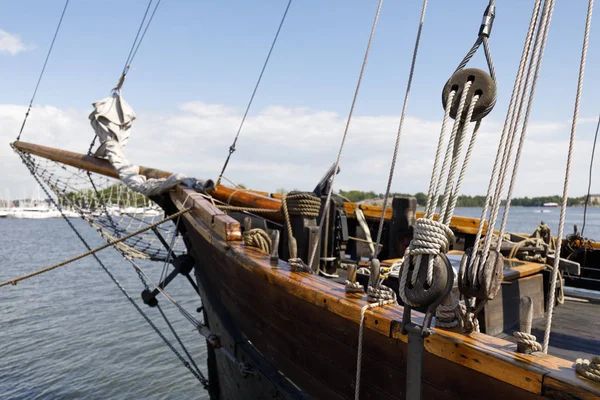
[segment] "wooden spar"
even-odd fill
[[[42,157],[54,161],[77,168],[114,178],[119,179],[117,172],[108,160],[82,154],[20,141],[11,143],[17,150]],[[171,175],[171,173],[159,170],[140,166],[140,174],[150,178],[165,178]]]
[[[16,141],[12,144],[17,150],[88,171],[119,179],[117,172],[107,160],[72,152],[20,141]],[[231,188],[220,185],[209,193],[216,199],[228,204],[236,206],[271,209],[281,209],[281,195],[249,190]],[[472,235],[476,234],[480,219],[467,217],[453,216],[450,226],[460,233]],[[351,202],[344,202],[344,209],[350,218],[355,218],[354,212],[357,207],[361,208],[367,219],[378,220],[381,216],[382,206],[359,205]],[[140,174],[150,178],[165,178],[173,174],[171,172],[140,166]],[[276,222],[283,222],[282,214],[278,213],[270,213],[263,216]],[[392,208],[386,208],[385,219],[392,219]],[[593,243],[592,247],[600,249],[600,243]],[[422,217],[423,212],[417,211],[416,218]]]

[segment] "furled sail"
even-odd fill
[[[173,174],[167,178],[149,179],[139,173],[139,166],[130,163],[125,156],[124,150],[130,135],[133,122],[136,118],[134,110],[122,97],[119,90],[110,96],[93,103],[94,110],[89,117],[92,126],[100,142],[100,146],[96,152],[95,156],[107,158],[117,171],[121,180],[133,191],[149,196],[158,195],[181,183],[191,186],[197,181],[192,178],[188,178],[182,174]]]

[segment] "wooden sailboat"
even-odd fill
[[[484,15],[478,41],[444,88],[445,123],[450,116],[456,121],[441,171],[436,171],[444,135],[443,127],[432,175],[432,182],[425,212],[418,212],[414,198],[398,197],[378,208],[352,203],[332,192],[344,141],[336,162],[311,192],[276,195],[174,176],[169,172],[127,164],[122,152],[135,113],[119,97],[128,63],[113,96],[95,104],[96,111],[89,117],[102,144],[95,154],[84,155],[16,140],[12,145],[34,176],[57,196],[86,211],[82,215],[143,274],[131,259],[138,257],[173,263],[175,271],[154,287],[142,292],[143,303],[155,308],[158,296],[165,288],[178,273],[184,275],[201,296],[204,322],[189,318],[207,341],[209,374],[207,385],[212,399],[306,398],[329,399],[409,399],[518,398],[587,399],[600,397],[600,382],[595,381],[600,362],[566,359],[547,354],[531,335],[533,321],[552,311],[558,271],[578,275],[582,266],[599,264],[600,247],[577,236],[562,252],[552,250],[562,242],[562,224],[556,241],[543,225],[530,236],[493,231],[483,220],[453,216],[453,210],[479,124],[495,103],[495,75],[487,44],[495,9],[492,0]],[[91,174],[121,180],[159,205],[170,217],[181,216],[175,227],[185,246],[183,254],[173,250],[176,234],[171,233],[171,243],[155,228],[166,220],[151,224],[138,217],[142,230],[128,233],[109,213],[103,197],[110,186],[99,189]],[[87,172],[79,176],[94,188],[87,191],[70,187],[70,181],[46,168],[44,162]],[[554,5],[553,0],[546,0],[542,11],[537,0],[531,27],[541,13],[539,32],[541,42]],[[490,73],[464,67],[482,43],[486,53]],[[467,127],[472,121],[477,123],[456,184],[456,172]],[[154,251],[149,243],[135,240],[136,235],[152,230],[166,249]],[[440,183],[450,164],[440,215],[434,215]],[[513,143],[502,136],[498,156],[509,161]],[[579,326],[578,335],[592,335],[587,351],[595,352],[594,324],[587,330]],[[488,197],[495,220],[500,202],[489,186]],[[514,340],[506,340],[505,332],[520,325]],[[495,178],[501,195],[504,174]],[[397,151],[397,142],[388,185],[388,195]],[[368,54],[368,46],[355,96],[355,100]],[[482,261],[479,271],[473,266],[478,256]],[[159,190],[159,186],[170,180],[176,183]],[[381,6],[380,1],[371,36],[371,41]],[[93,198],[83,204],[80,193]],[[110,103],[105,115],[99,110]],[[91,206],[102,211],[86,212]]]
[[[221,186],[199,193],[189,188],[179,186],[154,200],[170,213],[189,207],[180,230],[193,260],[199,292],[211,331],[218,336],[220,345],[230,350],[240,362],[248,363],[252,372],[245,374],[227,357],[210,346],[211,393],[214,398],[352,398],[354,394],[359,325],[362,308],[368,303],[365,294],[346,294],[342,283],[314,274],[291,272],[287,263],[244,243],[242,225],[239,220],[216,207],[207,196],[228,205],[280,211],[282,200],[249,191]],[[479,398],[484,393],[491,398],[569,398],[586,399],[600,396],[600,384],[576,376],[572,361],[541,353],[521,354],[513,342],[482,333],[463,334],[460,330],[435,329],[424,341],[423,398]],[[402,333],[402,305],[379,307],[365,313],[363,334],[361,392],[363,398],[405,398],[408,348],[406,335]],[[543,264],[506,259],[504,268],[503,289],[497,301],[491,301],[480,317],[483,330],[495,333],[518,322],[519,297],[527,295],[533,299],[536,315],[544,308]],[[106,160],[17,141],[13,146],[20,151],[114,178],[119,177],[116,171]],[[474,238],[478,220],[456,217],[450,226],[468,242]],[[342,212],[348,217],[349,236],[355,235],[359,226],[353,213],[361,205],[345,202],[333,209],[334,214]],[[394,215],[397,209],[387,209],[386,230],[397,233],[402,220],[410,215]],[[263,212],[263,221],[273,229],[280,228],[282,237],[286,234],[280,224],[284,218],[281,213]],[[140,172],[150,178],[164,178],[171,173],[142,167]],[[378,214],[375,208],[362,206],[370,219]],[[384,240],[403,242],[405,238],[401,235],[392,235]],[[413,310],[413,320],[422,324],[423,314]],[[287,250],[282,239],[276,253],[285,254]]]

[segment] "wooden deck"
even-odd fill
[[[574,361],[578,358],[586,358],[590,359],[595,355],[600,357],[600,301],[578,298],[566,297],[564,305],[559,304],[554,310],[553,321],[550,339],[549,354],[565,359]],[[545,320],[541,318],[534,321],[532,332],[541,344],[543,340]],[[513,341],[512,332],[505,332],[498,336],[509,341]]]

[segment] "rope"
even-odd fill
[[[47,65],[50,56],[58,34],[66,11],[70,0],[66,0],[64,7],[52,40],[41,71],[33,93],[27,110],[21,127],[18,135],[17,136],[16,140],[19,141],[24,129],[27,120],[31,110],[32,106]]]
[[[204,389],[208,389],[209,382],[203,374],[181,339],[177,333],[169,320],[166,315],[158,303],[156,306],[168,327],[177,341],[188,358],[189,361],[198,375],[201,379],[200,380],[204,387]]]
[[[271,254],[272,243],[271,239],[267,233],[263,229],[257,228],[243,232],[243,238],[244,244],[247,246],[256,247],[267,254]]]
[[[515,155],[515,159],[504,212],[500,230],[500,238],[504,234],[506,227],[514,186],[527,131],[526,131],[528,123],[540,69],[549,30],[552,15],[554,7],[554,0],[552,0],[549,5],[545,5],[542,15],[542,19],[534,47],[538,50],[534,55],[535,63],[532,59],[525,84],[527,88],[533,68],[535,68],[525,115],[523,122],[522,131],[517,151]],[[517,126],[520,122],[524,103],[524,94],[521,100],[521,105],[512,130],[515,131]],[[504,176],[501,176],[501,182],[500,191],[497,191],[496,210],[500,205]],[[506,160],[505,167],[501,170],[503,174],[506,172],[508,165],[511,150],[513,145],[511,141]],[[495,226],[495,219],[491,226]],[[516,134],[517,133],[513,133],[513,138]],[[489,249],[489,246],[484,247]]]
[[[226,206],[228,205],[226,205],[216,205],[217,208],[223,211],[236,211],[240,212],[261,213],[278,213],[281,211],[278,209],[256,208],[250,207]]]
[[[435,209],[436,209],[439,196],[439,190],[440,186],[437,184],[437,180],[439,172],[441,156],[445,136],[447,128],[447,124],[450,117],[450,113],[455,95],[456,95],[456,91],[450,91],[446,107],[437,148],[429,186],[426,206],[424,214],[424,219],[433,219]]]
[[[456,154],[450,163],[450,168],[446,182],[446,187],[438,221],[426,217],[418,219],[414,228],[413,238],[405,254],[400,275],[400,295],[403,301],[410,306],[415,307],[420,306],[406,299],[405,290],[411,263],[415,257],[410,283],[415,285],[421,266],[422,255],[428,256],[427,269],[427,284],[431,284],[433,280],[433,269],[436,256],[442,253],[446,253],[455,240],[454,234],[448,226],[457,198],[464,173],[470,157],[470,152],[466,154],[456,188],[452,190],[453,183],[467,128],[479,96],[474,96],[470,102],[466,118],[464,122],[459,118],[456,119],[450,137],[441,171],[437,175],[441,150],[441,143],[445,134],[447,119],[446,115],[442,126],[442,130],[430,183],[430,193],[435,186],[435,198],[437,198],[441,184],[442,177],[446,175],[449,161],[452,153]],[[465,105],[468,92],[472,83],[468,81],[466,83],[459,102],[457,115],[461,117]],[[437,199],[428,199],[429,209],[426,210],[426,215],[432,215],[437,205]],[[451,190],[453,194],[453,200],[446,216],[447,221],[442,217],[446,212]],[[453,148],[459,129],[461,132],[459,136],[456,150]],[[445,112],[447,116],[451,107],[447,103]],[[475,137],[480,123],[477,123],[473,136]],[[470,146],[471,151],[474,143],[473,137]]]
[[[598,135],[600,128],[600,114],[599,116],[597,126],[595,132],[592,150],[591,152],[589,172],[588,185],[586,200],[584,205],[583,220],[581,234],[583,237],[585,229],[587,213],[587,209],[590,197],[591,188],[592,180],[592,171],[596,146]]]
[[[130,234],[114,240],[111,240],[104,244],[96,248],[56,264],[25,275],[17,278],[0,283],[0,287],[6,286],[10,284],[15,285],[19,282],[55,269],[94,254],[102,250],[115,245],[139,234],[152,229],[185,213],[191,210],[191,208],[186,208],[159,221]]]
[[[365,69],[378,20],[382,6],[383,0],[379,0],[370,35],[360,72],[355,91],[346,123],[339,150],[333,171],[338,171],[340,162],[353,114]],[[322,232],[326,215],[328,215],[330,201],[333,193],[336,174],[333,174],[325,202],[323,212],[320,219],[318,233],[315,237],[309,261],[309,265],[313,265],[315,259],[321,232]]]
[[[442,301],[442,302],[437,308],[435,313],[436,321],[436,327],[445,328],[453,328],[459,325],[461,319],[460,306],[458,298],[451,293]]]
[[[568,198],[568,190],[570,178],[570,172],[579,111],[584,75],[589,35],[591,23],[594,0],[589,0],[582,49],[579,72],[576,97],[572,122],[568,154],[566,167],[562,202],[556,244],[556,256],[554,261],[552,277],[549,295],[548,310],[545,327],[543,346],[544,353],[547,353],[549,342],[552,320],[555,298],[556,283],[559,270],[559,265],[565,217]]]
[[[482,24],[479,31],[478,37],[471,49],[467,53],[455,71],[455,73],[463,69],[468,63],[483,43],[485,57],[490,75],[494,82],[496,82],[496,76],[495,69],[489,45],[489,40],[495,16],[495,0],[490,0],[488,5],[484,13]],[[494,92],[494,96],[488,107],[484,110],[483,115],[487,115],[494,107],[497,99],[497,92]]]
[[[188,370],[204,385],[206,381],[203,376],[199,375],[193,370],[189,364],[169,341],[130,295],[95,253],[92,256],[117,287],[153,330],[170,349]],[[35,172],[34,166],[30,164],[22,156],[22,160],[36,181],[40,186],[46,195],[60,211],[62,217],[84,246],[90,251],[92,250],[89,244],[65,214],[40,180]],[[138,270],[138,274],[145,287],[148,288],[146,281]],[[135,266],[131,259],[127,257],[125,258]],[[177,216],[174,213],[173,217]]]
[[[282,204],[281,208],[284,218],[288,236],[288,244],[289,256],[288,263],[292,272],[305,272],[314,273],[309,266],[312,262],[308,266],[297,254],[297,243],[292,230],[290,215],[297,215],[314,218],[318,217],[321,202],[316,196],[305,193],[292,193],[294,194],[285,193],[282,197]]]
[[[411,88],[419,46],[427,5],[427,0],[424,0],[421,13],[413,54],[403,105],[399,125],[391,164],[388,179],[386,190],[382,207],[382,214],[379,223],[375,249],[371,244],[371,250],[374,254],[373,257],[377,257],[380,249],[378,245],[381,241],[385,217],[385,212],[389,199],[398,152],[408,103],[408,100]]]
[[[520,125],[522,112],[525,104],[527,88],[531,85],[530,93],[518,151],[516,157],[507,200],[504,213],[503,224],[499,237],[503,237],[506,217],[509,209],[520,156],[525,137],[527,123],[541,64],[553,8],[553,2],[549,1],[545,3],[536,37],[533,44],[534,33],[540,10],[541,0],[537,0],[532,11],[532,15],[511,97],[492,172],[480,221],[473,248],[480,249],[480,242],[489,207],[492,207],[489,220],[488,229],[492,233],[497,218],[506,175],[516,134],[516,127]],[[481,257],[471,257],[469,261],[469,269],[476,277],[479,270],[485,270],[493,235],[489,234],[485,238]],[[525,76],[525,68],[529,55],[533,49],[533,53]],[[500,239],[498,246],[502,243]],[[475,260],[479,260],[478,265]]]
[[[379,301],[375,303],[369,303],[362,307],[360,316],[359,331],[358,340],[357,363],[356,371],[355,388],[355,400],[358,400],[360,397],[360,388],[361,378],[362,358],[363,337],[364,325],[364,317],[367,310],[372,308],[379,307],[389,304],[393,304],[396,302],[393,300],[388,300],[386,301]]]
[[[158,0],[150,17],[148,20],[148,22],[144,28],[144,24],[148,15],[149,11],[154,0],[149,0],[141,22],[139,26],[135,37],[128,55],[120,77],[119,81],[113,91],[120,91],[124,82],[126,76],[129,71],[134,58],[138,51],[141,44],[152,21],[159,5],[160,5],[161,0]],[[93,141],[91,146],[93,148]],[[144,29],[142,34],[143,27]]]
[[[531,352],[538,352],[542,351],[542,344],[538,343],[535,335],[529,334],[524,332],[516,331],[512,333],[515,338],[517,343],[523,345]]]
[[[358,281],[352,282],[350,280],[346,280],[345,283],[345,292],[348,293],[363,293],[364,289],[363,285],[361,285]]]
[[[218,186],[233,153],[236,149],[236,144],[255,96],[265,71],[274,48],[283,25],[292,2],[292,0],[289,0],[270,48],[255,86],[247,106],[233,142],[229,149],[229,153],[226,159],[220,174],[216,182],[215,186]]]
[[[600,357],[594,356],[592,361],[585,359],[578,358],[575,363],[575,368],[577,373],[582,376],[595,381],[600,382]]]

